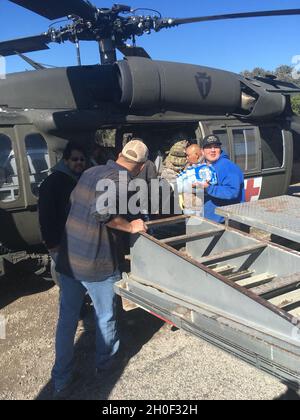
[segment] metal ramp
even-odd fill
[[[118,294],[150,312],[246,361],[275,376],[295,389],[300,388],[300,254],[289,249],[256,239],[239,231],[195,217],[181,216],[148,223],[152,235],[144,234],[139,236],[132,247],[131,256],[131,274],[125,274],[122,281],[115,286]],[[178,235],[170,234],[174,229],[178,229]]]
[[[295,242],[300,243],[300,223],[299,200],[297,197],[287,196],[281,196],[268,199],[236,205],[222,207],[216,210],[216,213],[224,217],[228,223],[229,219],[244,224]]]

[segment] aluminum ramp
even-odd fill
[[[295,251],[255,239],[241,232],[200,218],[181,216],[149,223],[152,235],[142,234],[136,239],[131,252],[131,274],[124,274],[123,280],[116,285],[116,292],[144,309],[205,340],[275,376],[288,385],[296,389],[300,388],[300,254]],[[176,227],[180,233],[176,236],[169,235]]]

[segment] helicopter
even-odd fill
[[[18,55],[32,65],[34,71],[9,74],[0,83],[0,278],[15,267],[32,266],[36,273],[43,273],[50,260],[42,243],[37,214],[38,191],[40,185],[61,158],[63,149],[70,140],[77,141],[92,149],[97,130],[110,130],[114,133],[113,144],[116,155],[128,140],[135,136],[142,137],[149,147],[153,159],[168,150],[171,140],[182,135],[199,143],[208,134],[219,135],[227,154],[244,170],[247,201],[285,194],[292,180],[300,182],[300,118],[294,115],[291,106],[291,95],[300,93],[299,87],[268,75],[253,79],[227,71],[196,65],[153,60],[147,52],[135,43],[138,37],[187,24],[237,19],[300,15],[300,9],[294,9],[217,15],[187,18],[165,18],[155,11],[150,15],[138,15],[137,11],[126,5],[115,4],[110,8],[98,8],[87,0],[7,0],[52,21],[67,17],[69,22],[64,26],[51,25],[47,32],[29,37],[0,42],[0,56]],[[27,57],[27,53],[49,49],[50,44],[72,42],[77,50],[77,66],[49,69]],[[93,41],[99,44],[100,64],[87,66],[82,65],[80,41]],[[117,49],[124,55],[124,60],[117,60]]]

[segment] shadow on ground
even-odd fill
[[[290,186],[288,193],[290,195],[297,195],[295,196],[299,195],[300,197],[300,184],[296,184],[298,185],[294,185]]]
[[[94,360],[95,336],[93,314],[91,310],[84,321],[84,327],[85,331],[75,346],[75,370],[77,379],[74,387],[74,391],[69,396],[68,400],[108,400],[110,394],[119,380],[125,368],[132,357],[136,355],[147,342],[150,341],[154,334],[160,330],[164,323],[151,315],[142,310],[138,309],[130,312],[121,311],[119,316],[122,345],[120,352],[121,358],[121,362],[117,369],[110,373],[106,373],[102,376],[95,378],[94,369]],[[53,389],[50,380],[40,392],[36,398],[38,400],[51,400]]]
[[[300,389],[298,384],[296,382],[293,387],[293,389],[287,384],[286,383],[287,389],[287,391],[283,394],[278,397],[279,398],[275,398],[275,401],[300,401],[300,395],[299,393]]]
[[[21,274],[15,273],[14,274],[3,278],[0,282],[0,310],[22,297],[36,294],[48,291],[54,286],[54,282],[44,280],[42,277],[34,275],[29,275],[25,276]]]

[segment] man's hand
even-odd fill
[[[148,229],[146,225],[143,220],[140,219],[129,222],[124,218],[120,216],[117,216],[108,223],[107,222],[107,227],[117,230],[132,234],[141,233],[146,233]]]
[[[148,229],[148,228],[144,221],[140,219],[136,220],[135,220],[130,223],[131,229],[131,234],[144,233],[146,233]]]

